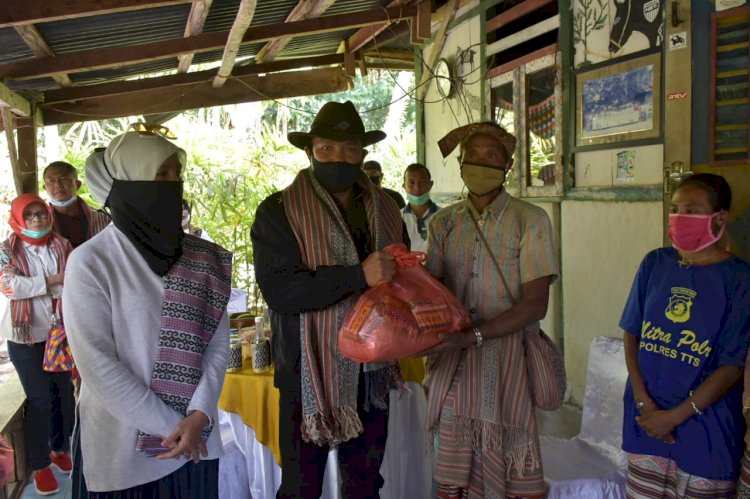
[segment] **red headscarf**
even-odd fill
[[[16,235],[24,241],[33,245],[43,245],[47,243],[52,235],[52,231],[40,238],[36,239],[27,236],[22,233],[22,229],[28,229],[23,215],[24,211],[30,204],[37,203],[41,204],[46,209],[48,214],[47,221],[47,226],[51,225],[53,220],[51,208],[47,204],[42,198],[34,194],[28,193],[20,195],[13,200],[11,204],[11,210],[9,222],[11,228]]]

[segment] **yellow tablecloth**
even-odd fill
[[[272,369],[264,373],[253,373],[249,361],[244,363],[242,371],[227,372],[218,405],[223,411],[239,414],[244,423],[254,430],[257,440],[271,450],[277,463],[281,466],[281,458],[278,440],[279,393],[273,382],[274,373]],[[401,370],[404,380],[421,383],[425,373],[423,358],[408,358],[399,361]]]

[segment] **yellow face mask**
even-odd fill
[[[498,169],[465,162],[461,166],[461,176],[469,192],[477,196],[483,196],[503,185],[505,177],[505,170]]]

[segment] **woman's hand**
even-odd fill
[[[473,331],[474,330],[464,330],[464,331],[452,333],[443,333],[438,336],[441,341],[439,344],[414,355],[416,356],[431,355],[459,349],[464,349],[476,344],[477,338]]]
[[[200,462],[200,455],[207,456],[208,454],[207,448],[201,437],[203,429],[209,422],[208,416],[201,411],[196,410],[182,420],[175,428],[173,432],[162,440],[162,445],[172,450],[168,452],[157,456],[157,459],[165,459],[176,458],[182,455],[193,460],[196,464]]]
[[[64,281],[64,272],[60,272],[62,273],[53,274],[46,277],[45,280],[48,289],[56,285],[62,285]]]
[[[635,418],[637,422],[646,432],[650,437],[658,439],[670,444],[672,444],[676,442],[673,432],[674,429],[679,423],[673,410],[661,410],[652,402],[650,407],[644,406],[641,411],[641,414]]]
[[[17,267],[10,263],[6,266],[2,268],[2,274],[12,277],[19,275],[19,271]]]

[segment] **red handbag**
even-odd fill
[[[66,372],[74,370],[75,365],[72,353],[67,338],[64,326],[62,320],[58,319],[57,307],[59,300],[53,299],[53,310],[49,334],[45,346],[43,365],[44,370],[50,372]]]

